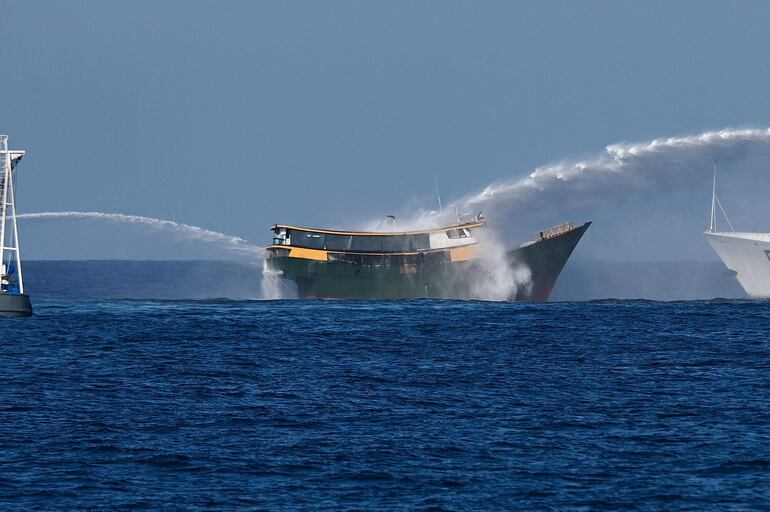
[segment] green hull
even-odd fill
[[[402,273],[402,267],[382,267],[310,260],[285,256],[275,256],[269,259],[273,269],[282,271],[284,277],[289,279],[296,284],[299,297],[304,298],[374,299],[445,298],[460,298],[468,296],[468,284],[463,276],[463,270],[470,267],[467,262],[453,263],[426,263],[418,266],[413,273],[407,274]]]

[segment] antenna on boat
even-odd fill
[[[437,177],[438,176],[434,175],[434,179],[435,191],[437,199],[439,212],[443,211],[442,210],[442,205],[441,198],[438,185]]]
[[[717,166],[717,162],[715,159],[714,163],[713,182],[712,190],[711,213],[709,232],[714,232],[716,229],[716,186]]]
[[[718,207],[724,217],[732,232],[736,232],[720,201],[716,193],[717,162],[715,159],[714,164],[714,173],[712,191],[711,222],[707,232],[716,232],[717,226],[717,213],[716,208]]]

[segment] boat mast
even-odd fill
[[[715,159],[714,164],[713,182],[712,191],[711,214],[709,232],[715,232],[716,228],[716,184],[717,166],[717,162]]]
[[[0,135],[0,280],[7,281],[11,285],[11,262],[15,261],[15,271],[17,275],[18,293],[23,294],[24,289],[17,222],[16,215],[14,173],[14,162],[18,163],[19,159],[24,156],[25,151],[8,150],[8,135]],[[13,226],[12,232],[9,229],[9,221]],[[10,220],[8,215],[10,209]]]

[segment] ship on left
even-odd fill
[[[25,151],[9,149],[8,135],[0,135],[0,317],[27,317],[32,315],[32,307],[29,296],[25,293],[19,239],[16,210],[15,172],[18,164],[25,155]]]

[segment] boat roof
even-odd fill
[[[354,231],[334,230],[310,228],[301,227],[289,225],[276,224],[270,229],[274,230],[282,228],[291,230],[309,232],[329,234],[359,236],[363,235],[372,236],[392,236],[407,235],[426,234],[462,228],[474,228],[484,226],[486,223],[482,221],[473,221],[444,227],[420,230],[408,231]]]

